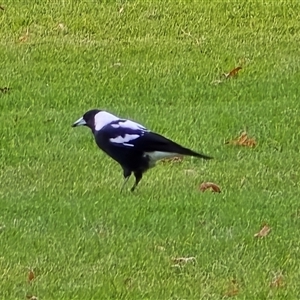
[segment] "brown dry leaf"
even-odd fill
[[[243,68],[239,66],[235,68],[228,73],[227,73],[222,74],[226,77],[224,78],[230,78],[235,76],[239,73],[238,72]]]
[[[178,163],[183,161],[183,156],[174,156],[176,157],[162,159],[161,162],[166,163]]]
[[[265,237],[270,233],[271,229],[268,225],[264,225],[259,232],[254,235],[254,237]]]
[[[19,38],[19,42],[26,42],[28,40],[29,36],[29,28],[27,28],[26,33]]]
[[[230,283],[230,284],[228,288],[227,292],[225,292],[224,296],[228,297],[232,297],[238,295],[239,291],[238,285],[236,281],[237,280],[232,280]]]
[[[226,79],[231,78],[237,76],[238,72],[243,68],[240,66],[239,66],[235,68],[228,73],[224,73],[221,75],[222,77],[218,79],[212,81],[211,84],[216,85],[218,85],[224,82],[225,82]]]
[[[213,192],[217,193],[221,193],[221,190],[219,186],[214,183],[210,182],[205,182],[201,184],[199,188],[201,192],[202,191],[203,192],[209,189],[210,190]]]
[[[172,261],[176,264],[184,264],[188,262],[192,262],[196,260],[196,258],[194,257],[180,257],[176,258],[172,258]]]
[[[282,274],[280,273],[281,274],[276,274],[272,280],[270,284],[270,287],[277,288],[283,287],[284,285],[284,279]]]
[[[257,143],[254,138],[249,138],[247,132],[244,131],[239,137],[233,140],[225,142],[225,144],[229,144],[243,146],[251,147],[255,147]]]
[[[29,270],[28,277],[28,282],[30,282],[35,278],[35,274],[34,274],[33,270]]]

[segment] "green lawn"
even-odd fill
[[[0,299],[25,299],[35,295],[39,299],[221,299],[231,296],[236,299],[299,299],[300,266],[299,139],[300,115],[299,94],[300,72],[300,3],[296,1],[158,1],[40,1],[8,1],[3,2],[0,12],[0,87],[10,87],[10,92],[0,94]],[[188,147],[214,157],[213,162],[187,158],[180,163],[160,163],[146,174],[135,192],[119,192],[123,181],[122,171],[119,165],[99,150],[88,128],[71,129],[71,124],[91,108],[105,109],[124,118],[130,118]],[[228,145],[224,142],[235,138],[244,130],[259,143],[255,148]],[[213,181],[221,187],[222,193],[200,192],[198,188],[203,181]],[[271,228],[270,235],[260,239],[253,237],[266,222]],[[242,69],[236,77],[225,80],[222,74],[240,65]],[[172,259],[178,257],[196,257],[193,261],[177,266]],[[275,276],[283,276],[277,287],[269,287]],[[29,284],[28,273],[31,268],[35,277]]]

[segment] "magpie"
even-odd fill
[[[199,153],[195,152],[176,143],[156,133],[149,130],[142,125],[131,120],[120,118],[106,111],[97,109],[93,109],[88,111],[71,126],[76,127],[81,125],[89,127],[94,135],[95,141],[99,148],[121,165],[125,179],[121,189],[122,191],[132,173],[135,175],[135,182],[131,190],[133,192],[142,178],[144,172],[155,166],[156,162],[161,159],[174,157],[179,155],[192,156],[204,159],[212,159],[212,157]]]

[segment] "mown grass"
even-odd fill
[[[238,283],[237,299],[299,299],[299,166],[299,103],[298,94],[300,78],[299,42],[300,38],[299,3],[290,1],[224,1],[220,2],[198,1],[65,1],[60,3],[52,1],[16,1],[8,0],[0,11],[1,76],[0,87],[8,86],[12,91],[0,94],[1,137],[0,182],[1,299],[22,299],[33,294],[40,299],[221,299],[227,295],[232,279]],[[106,109],[123,117],[131,118],[187,146],[215,157],[215,161],[205,162],[189,158],[178,164],[161,164],[145,175],[135,193],[119,193],[123,173],[118,165],[98,150],[89,131],[84,128],[72,129],[71,124],[87,110],[95,107]],[[224,145],[225,141],[237,136],[244,129],[259,142],[255,149]],[[220,185],[222,194],[200,193],[197,188],[202,181],[213,181]],[[237,78],[214,84],[223,73],[240,64],[244,67]],[[193,256],[197,261],[173,268],[172,257]],[[261,240],[252,237],[264,223],[270,224],[271,233]],[[271,279],[280,272],[283,276],[283,284],[278,288],[270,287]],[[28,269],[34,270],[35,280],[27,283]],[[193,169],[196,173],[185,174],[185,169]]]

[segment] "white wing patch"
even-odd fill
[[[110,138],[110,142],[121,144],[128,146],[132,146],[134,145],[127,143],[129,142],[136,139],[140,137],[140,135],[136,134],[125,134],[125,136],[124,137],[120,136],[118,136],[115,138]]]
[[[119,128],[121,126],[118,124],[112,124],[110,125],[114,128]]]
[[[119,127],[125,128],[129,128],[135,130],[143,130],[147,131],[147,129],[143,126],[142,125],[137,123],[130,120],[126,120],[124,121],[120,121],[118,124],[121,126]]]

